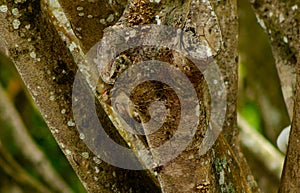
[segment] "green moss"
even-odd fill
[[[229,184],[225,184],[225,185],[221,187],[221,192],[224,193],[235,193],[236,192],[231,182],[227,183]]]
[[[226,157],[222,158],[216,158],[214,162],[214,166],[216,171],[218,174],[227,167],[227,164]]]
[[[227,171],[227,161],[226,157],[222,157],[220,158],[216,158],[213,164],[214,170],[215,170],[218,177],[219,177],[219,181],[220,191],[223,193],[235,193],[236,191],[231,182],[226,182],[225,171]]]

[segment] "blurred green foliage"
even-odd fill
[[[274,61],[268,41],[266,36],[258,24],[249,4],[246,0],[242,0],[237,2],[239,3],[240,30],[239,39],[239,53],[240,57],[239,68],[239,96],[238,110],[251,126],[261,133],[269,133],[264,130],[269,127],[266,119],[262,116],[264,110],[261,104],[261,96],[266,95],[270,100],[275,109],[279,109],[281,118],[276,127],[280,128],[283,125],[287,125],[288,119],[280,89],[280,83],[278,79]],[[12,63],[6,58],[0,55],[0,84],[5,88],[8,95],[14,103],[28,130],[35,141],[47,156],[53,166],[67,182],[73,188],[74,192],[86,192],[67,160],[56,143],[42,117],[36,109],[19,76]],[[31,169],[30,164],[26,162],[23,157],[19,156],[18,150],[14,144],[10,144],[7,148],[17,161],[34,176],[38,177]],[[274,137],[270,135],[268,137],[274,141]],[[270,127],[270,132],[275,132]]]
[[[262,27],[258,24],[257,19],[250,5],[249,1],[245,0],[238,0],[239,26],[239,77],[239,85],[238,106],[238,110],[251,126],[261,133],[275,145],[276,138],[283,127],[289,124],[289,118],[286,109],[281,89],[281,86],[276,67],[269,40]]]
[[[30,96],[20,78],[12,62],[10,61],[4,56],[0,54],[0,83],[5,90],[6,90],[7,94],[15,105],[15,107],[20,115],[24,124],[31,136],[50,161],[55,169],[70,186],[75,192],[79,193],[86,192],[83,186],[72,168],[60,149],[43,119],[32,101]],[[38,175],[35,173],[30,164],[27,160],[24,160],[15,144],[11,143],[5,143],[6,147],[14,158],[17,161],[33,176],[38,179]]]
[[[253,101],[247,101],[244,105],[243,103],[243,107],[240,112],[240,113],[246,121],[247,119],[248,124],[252,126],[255,130],[261,133],[262,133],[262,123],[261,116],[257,105],[258,104]]]

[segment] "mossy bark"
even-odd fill
[[[222,45],[218,45],[220,41],[213,36],[206,37],[210,43],[219,47],[213,56],[221,70],[225,82],[227,94],[227,108],[223,131],[212,148],[206,154],[199,156],[195,150],[202,140],[201,136],[193,139],[193,148],[184,152],[173,161],[165,165],[158,171],[133,171],[117,168],[101,161],[91,152],[80,138],[78,132],[74,126],[72,112],[72,87],[75,75],[78,68],[78,62],[86,53],[102,36],[104,28],[115,24],[118,17],[124,16],[118,23],[130,25],[156,23],[155,16],[164,10],[164,15],[161,20],[166,24],[183,29],[189,12],[191,1],[161,1],[157,4],[146,1],[129,1],[127,5],[122,1],[105,1],[101,3],[94,1],[84,2],[60,1],[63,10],[66,14],[71,26],[65,28],[57,24],[48,1],[32,1],[28,0],[17,4],[13,1],[4,2],[10,10],[16,6],[22,14],[18,16],[13,15],[9,12],[0,14],[1,25],[0,30],[5,40],[5,44],[1,46],[6,54],[13,59],[18,70],[55,138],[84,185],[89,192],[224,192],[259,192],[240,149],[236,119],[237,71],[237,9],[236,0],[224,1],[204,1],[212,5],[212,10],[216,14],[222,35]],[[95,102],[101,120],[112,134],[114,140],[126,146],[127,142],[121,136],[106,115],[99,103]],[[204,112],[200,117],[199,133],[206,130],[208,117]],[[199,84],[199,96],[208,91],[203,82]],[[156,143],[155,139],[147,138],[149,145]],[[158,173],[158,181],[151,175],[156,172]],[[204,103],[209,103],[205,97],[199,99]],[[16,24],[16,18],[21,24],[16,26],[11,23]],[[202,16],[200,11],[198,17]],[[72,29],[74,33],[69,33]],[[205,110],[210,111],[209,107]]]

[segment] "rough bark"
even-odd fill
[[[273,54],[275,61],[277,69],[281,82],[282,90],[290,118],[292,121],[294,98],[295,89],[296,73],[296,69],[297,57],[299,49],[299,1],[294,0],[284,1],[276,1],[273,3],[267,0],[250,0],[251,3],[254,9],[259,23],[264,30],[267,34],[271,43]]]
[[[298,57],[297,70],[297,77],[296,92],[295,97],[294,110],[292,126],[289,141],[288,149],[282,174],[281,182],[279,192],[282,193],[287,193],[298,192],[300,188],[300,141],[299,143],[300,135],[300,125],[299,121],[300,115],[300,75],[300,67],[299,69],[300,63],[300,57]]]
[[[77,68],[82,67],[80,62],[93,44],[102,36],[104,28],[115,24],[117,17],[121,17],[116,25],[156,24],[155,16],[160,14],[161,22],[181,29],[188,30],[184,28],[188,17],[193,20],[204,16],[200,9],[192,12],[191,3],[196,1],[161,1],[156,3],[145,1],[129,1],[123,14],[119,12],[124,9],[124,2],[113,1],[98,3],[94,1],[84,2],[60,1],[63,11],[57,4],[53,5],[53,1],[12,1],[2,2],[9,10],[0,14],[0,20],[2,24],[0,28],[1,35],[4,42],[1,48],[14,62],[33,98],[57,141],[84,185],[89,192],[233,192],[259,192],[240,149],[236,119],[237,69],[237,9],[235,0],[225,1],[203,1],[203,3],[212,5],[212,11],[216,13],[222,36],[222,43],[219,45],[218,37],[210,36],[194,29],[196,34],[202,34],[201,38],[205,38],[214,46],[220,46],[213,55],[219,67],[224,78],[227,94],[227,108],[223,131],[219,136],[214,146],[205,154],[199,156],[198,151],[199,145],[204,137],[200,135],[208,129],[207,121],[210,107],[201,107],[200,124],[189,148],[174,160],[160,168],[147,171],[134,171],[118,168],[103,162],[88,149],[75,127],[72,111],[72,87]],[[117,112],[108,112],[109,106],[100,100],[95,102],[99,118],[112,138],[118,143],[128,147],[129,142],[135,147],[140,145],[141,139],[134,140],[123,133],[121,126],[117,124],[116,119],[110,120],[107,115],[113,116]],[[199,83],[198,90],[199,100],[205,103],[209,103],[205,97],[207,90],[203,81],[200,77],[191,76],[194,81]],[[146,136],[146,140],[150,147],[164,142],[168,136],[157,135],[163,140]],[[178,59],[185,59],[172,52],[175,65]],[[149,54],[164,54],[170,51],[162,51],[158,52],[150,51]],[[18,13],[12,15],[12,8],[18,8]],[[58,16],[61,12],[66,12],[67,18]],[[78,108],[83,108],[91,101],[87,101]],[[172,59],[165,56],[159,56],[167,61]],[[108,7],[112,9],[108,11],[103,11]],[[172,94],[166,96],[172,99]],[[158,180],[154,177],[157,172]],[[214,125],[212,129],[216,129]]]
[[[258,23],[250,3],[248,0],[242,0],[238,2],[239,6],[239,26],[240,30],[239,47],[240,60],[241,66],[240,70],[241,77],[239,77],[240,84],[239,87],[239,93],[238,110],[241,110],[242,106],[241,105],[249,101],[253,101],[260,117],[261,117],[260,127],[262,128],[262,132],[275,146],[277,137],[282,129],[283,128],[290,124],[290,120],[288,116],[281,89],[280,81],[278,75],[274,59],[268,37]],[[268,76],[265,75],[267,71]]]
[[[299,31],[300,27],[299,25],[300,13],[299,9],[300,5],[299,1],[289,0],[291,1],[275,1],[274,3],[264,0],[250,0],[256,13],[258,18],[258,21],[264,29],[269,37],[278,72],[280,77],[282,88],[287,108],[292,122],[292,126],[289,143],[288,150],[285,161],[279,192],[299,192],[299,177],[300,173],[299,168],[299,103],[299,58],[300,54],[299,41],[300,34]]]
[[[143,171],[130,171],[114,167],[103,162],[91,153],[79,137],[79,134],[73,124],[71,101],[72,87],[75,72],[77,68],[72,56],[68,48],[72,42],[65,42],[61,39],[52,22],[52,13],[46,2],[34,1],[29,1],[18,3],[13,1],[2,3],[8,7],[8,11],[0,14],[1,25],[0,30],[3,41],[1,47],[4,52],[13,60],[22,78],[30,92],[35,102],[60,146],[78,175],[89,192],[112,192],[118,190],[122,192],[134,191],[135,192],[157,192],[157,189],[150,179],[148,184],[142,183],[148,180]],[[13,8],[17,8],[20,13],[14,16],[11,11]],[[136,183],[140,184],[138,186],[132,185]]]

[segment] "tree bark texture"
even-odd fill
[[[282,89],[286,104],[292,123],[292,127],[289,142],[288,150],[282,175],[279,192],[299,192],[299,177],[300,173],[299,168],[299,126],[298,122],[299,118],[299,58],[300,54],[299,39],[300,35],[299,30],[300,28],[299,23],[300,15],[299,9],[300,5],[299,1],[276,1],[273,3],[263,0],[252,0],[251,2],[258,18],[258,21],[269,37],[279,76],[281,81]]]
[[[1,2],[6,8],[0,14],[1,50],[13,60],[21,76],[59,145],[81,180],[88,192],[191,192],[259,192],[259,191],[240,149],[236,119],[237,67],[238,58],[237,53],[237,6],[235,0],[223,1],[177,1],[164,0],[156,2],[134,0],[130,1],[59,1],[61,7],[53,1],[22,0]],[[89,49],[114,27],[123,26],[132,26],[140,24],[158,24],[155,18],[158,14],[162,24],[192,32],[211,43],[213,49],[213,58],[217,63],[223,77],[227,95],[226,116],[222,131],[213,147],[205,155],[199,155],[198,149],[203,139],[203,133],[208,129],[209,112],[209,106],[205,105],[200,108],[199,126],[189,148],[173,160],[159,168],[155,168],[142,171],[135,171],[118,168],[104,162],[91,152],[85,144],[76,128],[73,116],[72,105],[72,88],[76,72]],[[96,107],[99,118],[111,138],[124,146],[140,147],[143,141],[124,134],[121,126],[116,124],[117,119],[109,119],[117,112],[109,112],[110,104],[104,104],[100,97],[96,96]],[[150,54],[174,65],[182,65],[177,61],[185,59],[177,53],[166,50],[154,51],[150,49],[140,56],[143,60]],[[203,78],[190,74],[191,79],[198,83],[197,92],[200,101],[204,104],[210,104],[206,96],[207,90]],[[206,12],[201,9],[207,9],[208,5],[217,18],[213,26],[206,26],[197,20],[205,16]],[[149,147],[161,144],[168,138],[161,133],[145,137]],[[209,29],[218,29],[221,33],[221,42],[219,36],[213,36]],[[167,99],[173,100],[173,95],[162,92]],[[193,3],[200,3],[199,7],[192,7]],[[187,28],[188,22],[196,27]],[[131,55],[128,60],[134,64]],[[134,49],[130,54],[137,54]],[[146,119],[141,112],[139,116]],[[168,127],[173,129],[171,122]],[[86,105],[91,101],[86,101]]]

